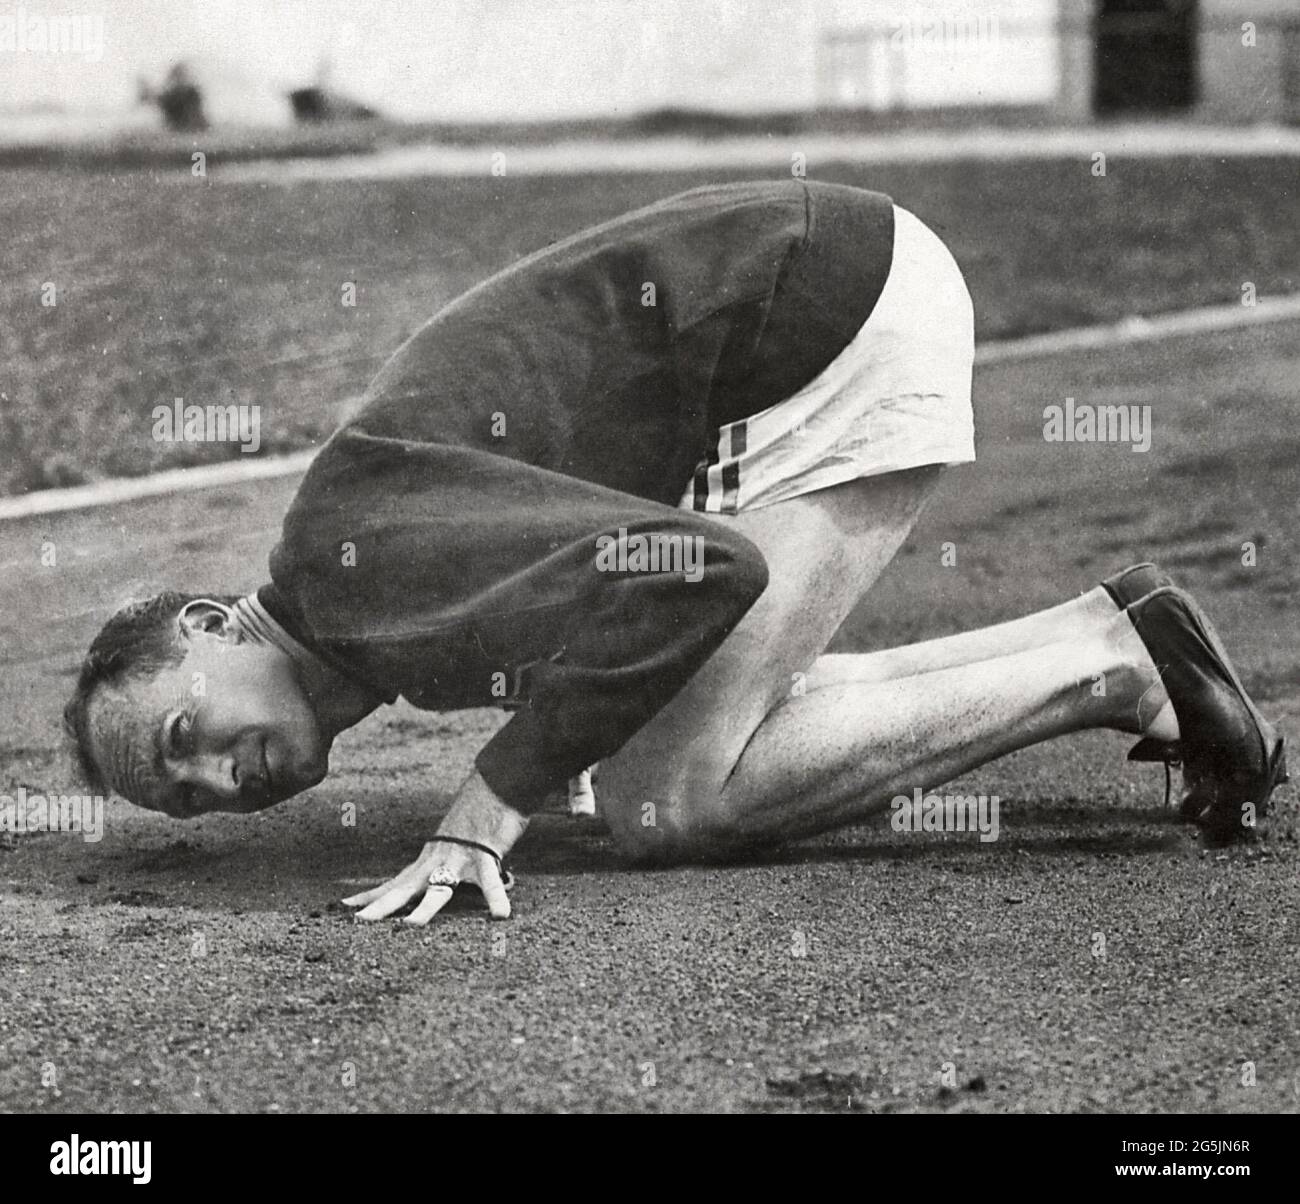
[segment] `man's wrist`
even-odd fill
[[[466,781],[434,835],[452,836],[486,845],[504,857],[528,827],[529,818],[498,798],[476,770]]]

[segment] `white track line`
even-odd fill
[[[1259,299],[1253,308],[1236,303],[1174,312],[1148,318],[1135,316],[1117,322],[986,343],[976,348],[975,362],[978,366],[999,364],[1059,353],[1108,348],[1175,337],[1231,330],[1300,318],[1300,294]],[[306,471],[317,449],[307,449],[284,456],[221,462],[216,464],[170,470],[142,477],[107,480],[70,488],[46,490],[0,499],[0,521],[116,504],[151,497],[291,476]]]
[[[959,160],[989,161],[1089,157],[1100,151],[1111,157],[1300,157],[1300,129],[1266,125],[1243,128],[1193,125],[1119,124],[1060,129],[913,130],[861,135],[792,134],[707,138],[673,137],[620,140],[578,140],[537,146],[486,143],[473,146],[430,144],[392,147],[365,154],[238,162],[211,168],[207,179],[214,184],[263,183],[285,185],[311,180],[388,179],[419,177],[469,178],[488,176],[503,162],[510,176],[668,172],[710,168],[790,170],[793,153],[801,154],[807,164],[929,162]],[[189,170],[160,173],[159,180],[193,185]]]
[[[161,495],[284,477],[305,471],[316,454],[316,449],[306,449],[284,456],[221,462],[215,464],[168,470],[140,477],[105,480],[68,488],[44,490],[9,498],[0,498],[0,520],[110,505]]]
[[[1254,307],[1233,303],[1173,312],[1150,317],[1132,316],[1113,323],[1065,330],[982,344],[975,351],[975,365],[991,365],[1059,353],[1112,347],[1204,333],[1220,332],[1300,318],[1300,294],[1258,299]]]

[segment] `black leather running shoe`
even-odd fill
[[[1161,587],[1127,607],[1128,614],[1153,659],[1174,708],[1181,736],[1177,744],[1163,744],[1164,761],[1181,760],[1192,786],[1182,805],[1183,814],[1200,827],[1208,843],[1224,844],[1253,835],[1250,817],[1264,817],[1273,788],[1287,779],[1284,740],[1250,700],[1211,622],[1191,596],[1174,587]]]

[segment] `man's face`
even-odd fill
[[[231,623],[230,611],[215,602],[190,603],[179,616],[176,635],[182,658],[154,674],[98,689],[90,703],[91,744],[95,763],[112,786],[134,802],[182,819],[211,811],[250,812],[260,810],[317,784],[328,771],[328,746],[290,658],[276,647],[243,639]]]

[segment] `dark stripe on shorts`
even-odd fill
[[[697,464],[693,478],[694,489],[693,502],[693,510],[703,512],[707,510],[708,492],[708,476],[710,468],[718,463],[719,455],[719,431],[714,429],[707,455]]]
[[[745,454],[747,443],[747,423],[741,420],[733,426],[730,433],[730,444],[729,459],[722,469],[722,482],[723,488],[722,513],[736,513],[740,477],[740,467],[738,459]]]
[[[707,495],[707,483],[708,463],[707,459],[701,461],[696,467],[693,478],[694,491],[693,500],[693,508],[697,511],[706,511]]]

